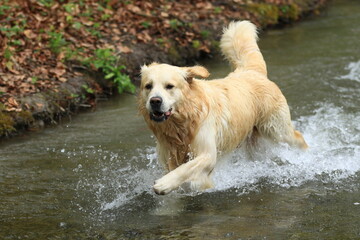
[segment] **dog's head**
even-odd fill
[[[149,115],[151,120],[158,122],[162,122],[170,118],[172,114],[176,113],[178,104],[185,100],[184,97],[184,91],[189,91],[194,77],[206,78],[210,75],[205,68],[200,66],[186,67],[178,67],[166,64],[153,63],[148,66],[144,65],[141,69],[141,83],[139,96],[140,98],[140,104],[143,104]]]

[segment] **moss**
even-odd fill
[[[320,10],[326,6],[327,0],[316,0],[318,1],[310,0],[293,0],[293,4],[297,6],[299,10],[301,15],[315,14],[317,14],[319,11]]]
[[[28,125],[35,121],[35,120],[31,112],[24,110],[26,111],[22,111],[16,114],[17,121],[22,123]]]
[[[262,26],[272,25],[276,25],[280,22],[287,22],[291,21],[298,20],[301,14],[301,10],[299,6],[296,4],[292,3],[290,4],[278,5],[263,3],[254,3],[249,6],[248,10],[257,16]]]
[[[0,111],[0,136],[6,136],[13,132],[17,131],[16,130],[14,127],[15,123],[13,119],[10,115],[11,114],[5,113],[7,112]]]
[[[276,5],[264,3],[256,3],[249,5],[248,10],[257,16],[258,16],[260,22],[262,26],[269,25],[274,25],[278,23],[279,15],[279,9]]]
[[[288,5],[283,5],[279,6],[280,12],[279,10],[280,16],[280,18],[286,20],[296,20],[299,18],[301,10],[300,9],[296,4],[290,4]]]
[[[0,103],[0,114],[2,111],[6,111],[4,110],[6,109],[4,104]]]
[[[173,46],[169,48],[168,53],[170,56],[170,58],[174,58],[176,61],[180,59],[181,57],[177,49]]]

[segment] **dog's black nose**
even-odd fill
[[[162,98],[160,97],[152,97],[150,100],[150,105],[155,108],[158,107],[160,107],[162,103]]]

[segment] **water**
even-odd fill
[[[151,189],[153,182],[163,174],[156,160],[154,139],[136,110],[136,98],[129,94],[100,104],[98,110],[76,116],[70,121],[65,120],[58,126],[3,142],[0,147],[0,239],[360,239],[360,57],[360,26],[360,5],[359,1],[344,1],[335,1],[324,16],[312,19],[283,30],[272,30],[262,34],[260,44],[268,65],[270,78],[278,84],[287,98],[290,105],[295,126],[302,132],[311,148],[306,152],[290,149],[285,145],[278,145],[263,141],[258,152],[251,159],[241,149],[220,162],[215,173],[215,188],[202,193],[191,192],[182,189],[167,196],[156,196]],[[204,62],[214,77],[224,76],[229,70],[227,64],[218,58]]]

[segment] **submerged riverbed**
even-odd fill
[[[203,193],[197,193],[180,190],[165,196],[156,196],[152,190],[152,183],[163,174],[156,160],[154,138],[137,112],[135,96],[125,95],[101,104],[95,112],[85,113],[55,127],[4,142],[0,147],[0,239],[360,239],[360,86],[360,4],[357,0],[334,1],[325,16],[306,21],[287,29],[267,31],[260,36],[260,46],[268,65],[269,77],[280,86],[290,105],[294,124],[304,135],[311,148],[306,152],[290,149],[285,145],[275,145],[264,141],[252,160],[240,149],[218,165],[215,174],[215,188]],[[230,69],[225,61],[218,58],[203,63],[214,77],[225,76]]]

